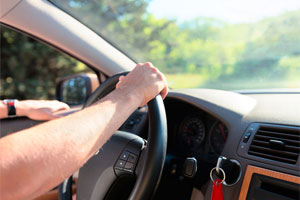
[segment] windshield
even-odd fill
[[[170,88],[210,88],[231,90],[281,88],[300,88],[300,0],[251,0],[247,1],[235,0],[152,0],[52,0],[53,3],[85,24],[137,62],[143,62],[150,61],[166,75]]]

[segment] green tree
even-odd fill
[[[81,72],[90,72],[90,70],[84,65],[71,57],[25,35],[5,27],[1,25],[1,48],[0,89],[1,99],[9,98],[26,99],[55,99],[55,86],[57,78]]]

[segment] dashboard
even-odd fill
[[[291,91],[243,92],[235,92],[206,89],[183,89],[170,92],[165,100],[168,125],[168,146],[166,162],[160,185],[154,199],[194,199],[210,199],[212,188],[212,184],[209,174],[216,165],[220,156],[235,163],[237,167],[226,171],[226,176],[236,179],[230,183],[223,186],[224,199],[300,199],[300,161],[299,157],[300,147],[300,90]],[[191,157],[197,160],[197,174],[193,177],[185,177],[183,172],[185,161]]]

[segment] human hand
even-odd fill
[[[16,105],[16,112],[17,116],[25,116],[31,119],[36,120],[50,120],[55,119],[61,117],[59,116],[54,114],[55,112],[63,110],[67,110],[70,109],[68,105],[62,102],[61,102],[54,100],[22,100],[24,101],[19,101]]]
[[[140,106],[147,104],[147,102],[154,98],[157,94],[161,94],[163,100],[166,96],[168,92],[167,82],[165,76],[156,68],[149,62],[147,62],[143,64],[137,64],[137,65],[128,75],[120,77],[119,82],[116,86],[117,89],[121,89],[128,90],[128,92],[134,93],[141,102]]]

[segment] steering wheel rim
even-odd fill
[[[142,163],[141,169],[133,189],[128,199],[133,200],[139,200],[150,199],[156,189],[160,179],[164,164],[166,154],[167,142],[167,128],[166,115],[164,106],[163,101],[160,95],[155,97],[155,98],[148,102],[148,110],[149,122],[148,139],[143,165]],[[83,109],[91,105],[95,102],[102,98],[112,91],[115,87],[119,80],[119,76],[125,76],[129,72],[122,72],[124,73],[117,74],[113,76],[108,79],[97,88],[90,96],[84,104]]]
[[[99,100],[108,94],[115,89],[116,85],[119,81],[119,77],[121,76],[125,76],[130,72],[124,72],[117,74],[109,78],[100,85],[88,98],[85,102],[82,109],[84,109],[89,106],[93,104],[95,102]]]

